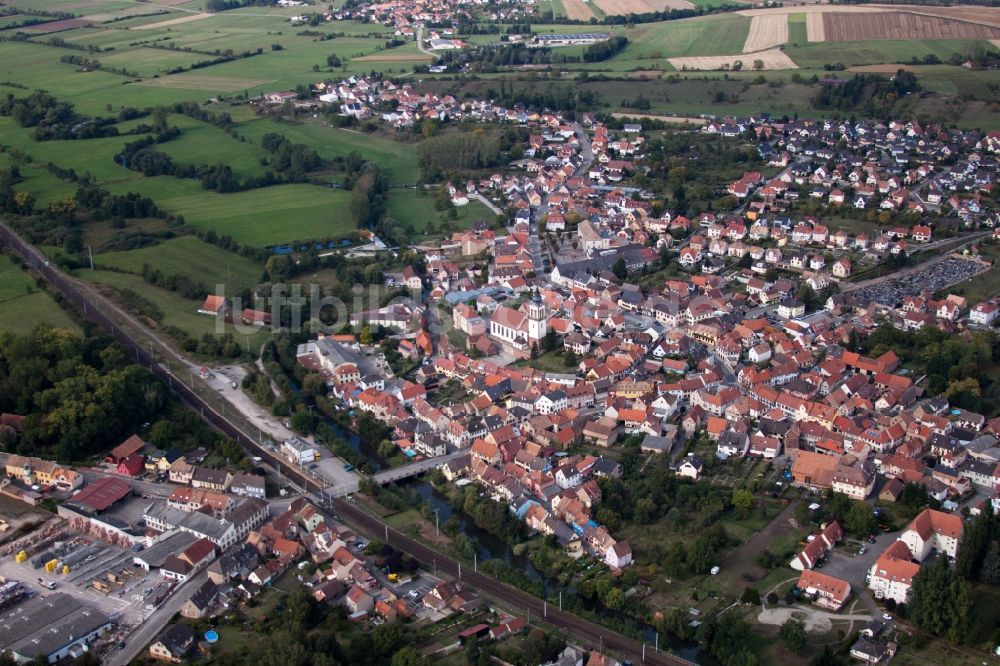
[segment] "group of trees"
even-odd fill
[[[353,185],[351,193],[350,209],[356,225],[360,228],[376,229],[383,220],[386,208],[386,197],[388,186],[379,169],[373,162],[365,162],[353,178]]]
[[[473,520],[476,526],[491,533],[509,543],[514,544],[523,541],[526,535],[526,528],[525,523],[509,512],[505,503],[497,502],[479,496],[479,488],[474,484],[470,484],[463,489],[452,501],[453,506],[460,509]]]
[[[860,350],[871,356],[878,356],[890,350],[897,354],[905,365],[927,375],[927,390],[930,395],[944,394],[952,405],[987,414],[995,413],[1000,407],[1000,383],[995,379],[996,374],[990,371],[1000,358],[1000,336],[991,331],[947,333],[933,327],[926,327],[916,332],[903,332],[886,323],[877,328],[868,338],[860,342]]]
[[[144,263],[141,269],[141,275],[146,282],[177,293],[187,299],[199,299],[209,292],[207,287],[202,283],[182,274],[167,274],[160,270],[152,268],[148,263]]]
[[[33,136],[40,136],[58,129],[75,121],[77,117],[71,104],[57,100],[53,95],[40,91],[36,91],[24,98],[16,98],[12,93],[8,93],[0,102],[0,115],[11,117],[20,127],[29,128],[36,128]]]
[[[956,573],[967,581],[974,582],[978,581],[992,585],[1000,585],[1000,520],[993,511],[991,502],[986,502],[984,510],[967,525],[963,533],[955,564]]]
[[[29,334],[21,336],[0,332],[0,411],[24,415],[22,436],[2,442],[6,451],[53,458],[65,462],[74,462],[103,451],[138,431],[144,423],[150,422],[149,440],[156,445],[176,446],[187,449],[203,446],[211,450],[222,444],[222,440],[173,398],[165,386],[145,369],[129,361],[128,355],[109,337],[88,326],[83,337],[68,331],[41,326]]]
[[[464,171],[498,166],[501,154],[500,147],[500,135],[496,132],[478,129],[471,131],[450,132],[426,139],[418,145],[418,154],[421,167],[425,173],[459,170]]]
[[[926,636],[944,637],[956,643],[964,642],[970,636],[973,626],[973,601],[971,584],[962,578],[958,571],[950,566],[946,555],[942,554],[929,564],[922,567],[913,580],[908,611],[909,617]]]
[[[280,134],[266,134],[262,141],[263,148],[272,154],[269,163],[272,168],[259,176],[247,176],[241,181],[233,172],[230,166],[220,162],[213,165],[184,165],[175,163],[170,155],[154,149],[154,145],[176,138],[181,133],[175,128],[171,128],[126,144],[114,159],[125,167],[142,173],[148,177],[163,175],[200,180],[203,187],[225,193],[270,186],[281,183],[305,181],[310,173],[324,167],[325,163],[316,152],[304,144],[293,144]]]
[[[261,144],[263,148],[271,154],[270,165],[276,172],[282,175],[290,182],[303,182],[308,174],[325,166],[324,160],[309,145],[293,143],[281,134],[269,133],[262,137]]]
[[[845,81],[838,80],[826,82],[822,80],[819,90],[812,100],[813,106],[819,109],[844,111],[858,109],[870,117],[881,118],[890,113],[895,103],[904,96],[922,90],[914,73],[900,69],[891,79],[878,75],[857,74]]]
[[[552,85],[542,86],[521,85],[501,79],[498,88],[488,88],[484,97],[494,99],[499,106],[509,107],[520,104],[533,109],[552,109],[564,112],[570,118],[575,111],[585,111],[593,109],[599,104],[599,97],[597,93],[579,84]]]
[[[588,63],[599,62],[609,59],[621,51],[628,45],[629,41],[625,36],[618,35],[604,41],[592,44],[584,51],[583,60]]]

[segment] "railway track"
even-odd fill
[[[548,605],[535,596],[465,567],[464,572],[459,562],[397,531],[351,502],[322,495],[324,487],[286,464],[284,473],[292,477],[304,488],[320,494],[323,503],[330,502],[339,515],[368,534],[377,536],[426,565],[432,561],[439,571],[460,580],[464,584],[510,606],[523,609],[551,625],[568,631],[589,649],[602,649],[628,656],[639,663],[668,666],[691,666],[692,662],[669,653],[658,651],[640,641]],[[163,380],[183,402],[200,413],[203,419],[222,433],[238,442],[245,448],[272,464],[282,462],[273,452],[262,446],[243,430],[219,413],[181,380],[156,361],[145,348],[103,314],[97,305],[86,298],[67,277],[50,265],[43,255],[22,240],[4,224],[0,223],[0,238],[65,298],[102,329],[112,334],[121,345],[136,357],[137,361]]]

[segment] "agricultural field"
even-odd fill
[[[947,61],[953,53],[966,53],[976,45],[993,48],[987,41],[957,40],[872,40],[868,41],[844,41],[836,43],[835,53],[831,53],[831,46],[825,42],[812,42],[787,48],[786,52],[800,67],[820,69],[831,62],[840,62],[848,66],[906,62],[915,57],[919,60],[931,55],[935,56],[942,61]],[[963,69],[959,67],[948,68],[958,75]]]
[[[562,0],[542,0],[536,4],[536,6],[540,12],[550,11],[554,17],[561,18],[567,16],[566,11],[564,8]]]
[[[598,6],[605,15],[615,15],[638,14],[675,9],[690,9],[695,6],[686,0],[590,0]]]
[[[249,259],[212,245],[192,236],[184,236],[165,241],[157,245],[133,250],[99,254],[94,257],[96,267],[108,267],[140,275],[145,264],[168,275],[183,275],[194,281],[201,282],[214,292],[216,282],[224,282],[227,294],[253,288],[261,281],[263,266]]]
[[[829,41],[852,41],[892,39],[897,40],[981,39],[993,39],[1000,38],[1000,28],[967,22],[901,12],[883,12],[875,16],[852,13],[828,13],[823,15],[825,39]],[[754,17],[755,22],[764,17]]]
[[[78,327],[66,312],[22,270],[12,262],[8,256],[0,254],[0,331],[7,331],[19,334],[26,334],[39,324],[45,323],[58,328],[65,328],[78,332]]]
[[[771,70],[794,69],[799,66],[781,49],[772,48],[768,50],[729,56],[708,56],[677,58],[670,58],[669,62],[675,69],[683,71],[702,70],[738,69]]]
[[[787,21],[788,31],[788,37],[787,41],[792,44],[806,43],[808,40],[807,19],[808,15],[800,13],[788,15]]]
[[[743,47],[743,53],[760,51],[784,44],[789,40],[788,17],[782,13],[772,15],[754,16],[751,21],[749,33]]]
[[[658,58],[722,55],[740,52],[750,32],[751,18],[737,14],[719,14],[701,18],[688,19],[641,25],[625,33],[630,41],[627,47],[612,60],[617,61],[659,59]]]
[[[572,20],[580,20],[587,21],[595,16],[590,7],[592,3],[582,0],[562,0],[562,5],[566,17]]]

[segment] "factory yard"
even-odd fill
[[[17,563],[12,556],[0,559],[0,574],[6,581],[17,580],[40,595],[66,594],[85,604],[96,608],[123,625],[138,624],[155,606],[153,601],[166,596],[166,584],[156,572],[150,573],[133,566],[132,560],[134,555],[131,551],[79,536],[69,531],[62,531],[57,538],[37,549],[35,554],[22,563]],[[71,568],[65,575],[60,570],[46,571],[46,562],[57,559]],[[107,591],[94,588],[94,581],[99,582]]]

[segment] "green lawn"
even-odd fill
[[[184,236],[165,241],[157,245],[128,251],[106,253],[95,256],[95,265],[111,267],[140,274],[144,263],[167,274],[183,275],[193,280],[201,282],[214,291],[214,285],[223,283],[227,294],[254,288],[262,278],[263,267],[247,258],[240,256],[191,236]]]
[[[411,236],[416,240],[420,240],[427,236],[439,236],[454,231],[471,228],[474,223],[479,220],[492,221],[496,216],[478,200],[470,200],[469,204],[456,208],[458,217],[450,220],[446,212],[435,210],[433,192],[428,192],[423,197],[412,189],[391,190],[388,201],[388,215],[398,221],[403,227],[412,229]],[[429,223],[433,225],[432,233],[427,233]]]
[[[78,332],[79,328],[66,312],[44,291],[37,287],[32,279],[17,266],[6,255],[0,255],[0,330],[5,330],[20,334],[28,333],[39,324],[44,323],[60,328],[65,328]]]

